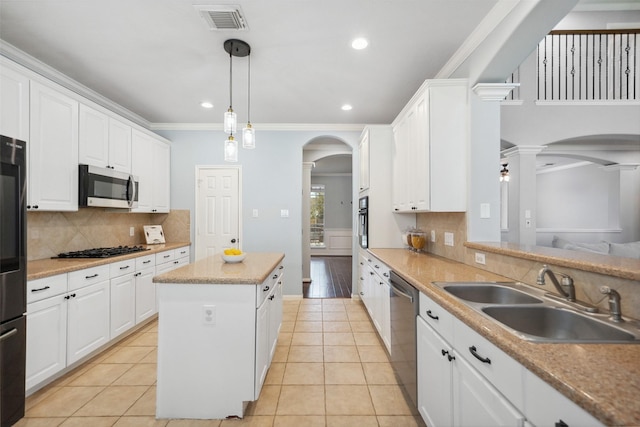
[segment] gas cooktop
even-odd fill
[[[61,253],[54,257],[54,259],[61,258],[106,258],[150,250],[141,246],[117,246],[119,247],[100,248],[96,248],[70,252],[65,253]]]

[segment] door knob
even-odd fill
[[[232,243],[236,243],[236,239],[235,238],[231,239],[230,243],[231,242]]]

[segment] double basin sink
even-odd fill
[[[638,323],[627,321],[617,323],[609,320],[607,313],[584,313],[568,305],[545,296],[546,292],[517,282],[434,282],[435,285],[454,296],[485,317],[497,322],[510,332],[523,339],[536,342],[581,343],[640,343],[640,331]]]

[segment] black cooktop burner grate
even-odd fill
[[[101,248],[96,248],[70,252],[65,253],[61,253],[51,258],[106,258],[150,250],[141,246],[117,246],[119,247]]]

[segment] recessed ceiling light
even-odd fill
[[[204,108],[208,108],[207,109],[213,108],[214,105],[210,102],[206,101],[203,102],[202,101],[200,105]]]
[[[351,45],[353,49],[360,50],[365,49],[368,45],[368,40],[362,37],[360,37],[353,40]]]
[[[353,107],[351,105],[347,104],[346,104],[341,107],[341,109],[344,111],[348,111],[352,110]]]

